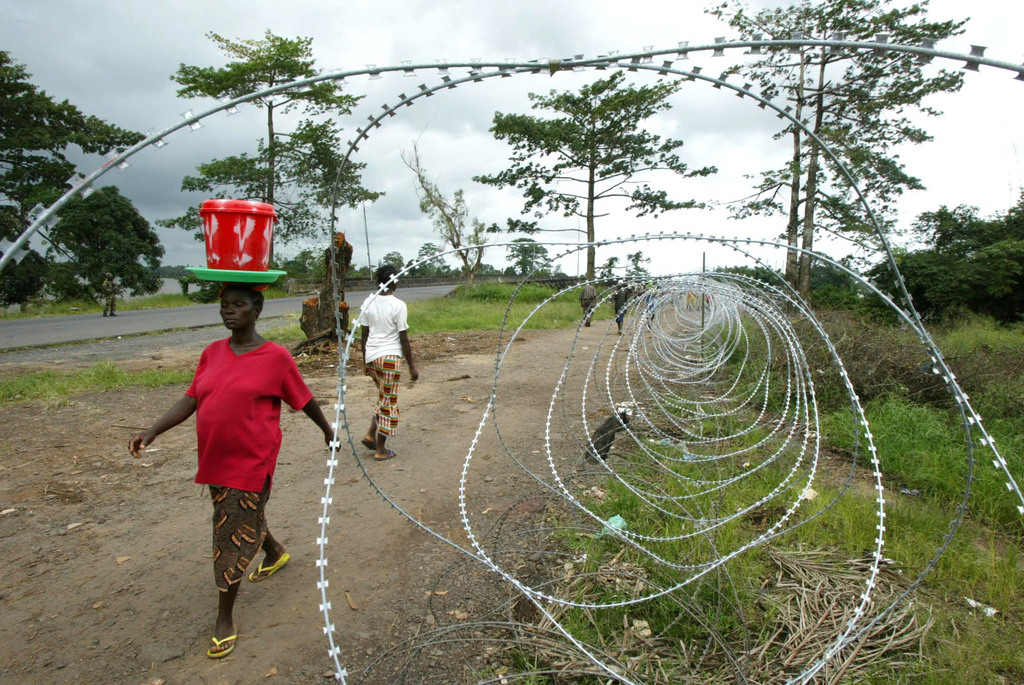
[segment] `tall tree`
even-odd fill
[[[450,248],[460,251],[456,253],[463,265],[462,271],[467,287],[472,287],[475,275],[481,263],[486,244],[486,227],[478,218],[469,219],[469,209],[462,189],[456,190],[450,199],[442,192],[435,181],[431,180],[421,164],[416,144],[414,142],[411,153],[402,155],[404,163],[415,174],[421,211],[430,218],[436,231]]]
[[[359,174],[365,164],[342,163],[340,129],[330,118],[348,114],[360,98],[343,94],[335,82],[323,82],[307,88],[257,98],[251,102],[266,112],[266,137],[258,140],[255,153],[243,153],[199,165],[197,175],[184,178],[181,190],[206,192],[221,197],[256,200],[273,204],[279,216],[275,235],[285,242],[300,237],[313,237],[328,221],[335,181],[339,188],[338,204],[352,207],[382,195],[362,187]],[[230,40],[212,32],[206,35],[233,60],[221,68],[181,65],[171,79],[180,84],[179,97],[233,98],[292,81],[317,76],[311,49],[312,38],[287,39],[267,31],[261,40]],[[159,223],[191,230],[201,225],[194,207],[188,214]],[[281,130],[279,115],[300,111],[303,116],[291,130]]]
[[[59,299],[90,297],[96,299],[106,271],[114,274],[122,286],[136,295],[155,292],[160,284],[155,272],[164,253],[157,234],[128,198],[123,197],[116,187],[108,186],[98,190],[86,198],[76,198],[61,210],[60,220],[49,234],[52,242],[62,248],[58,251],[53,245],[48,251],[52,264],[48,287]]]
[[[650,273],[646,266],[651,262],[651,258],[643,256],[643,252],[638,250],[636,253],[627,253],[627,261],[630,265],[627,269],[627,275],[634,278],[650,276]]]
[[[892,226],[894,203],[905,190],[924,188],[919,179],[908,174],[893,149],[902,144],[926,142],[932,137],[909,118],[912,113],[940,114],[921,103],[929,94],[959,90],[963,75],[941,70],[927,77],[917,55],[882,51],[803,47],[770,49],[758,61],[733,69],[757,84],[768,98],[780,96],[791,104],[793,116],[808,123],[810,128],[850,169],[886,229]],[[785,167],[763,172],[754,197],[736,212],[741,217],[756,214],[787,216],[786,239],[790,249],[787,255],[786,278],[805,298],[809,297],[812,259],[808,252],[798,253],[796,248],[813,251],[817,229],[837,234],[866,233],[871,227],[853,192],[815,139],[805,136],[797,126],[787,125],[776,136],[791,139],[792,150]],[[893,9],[889,0],[804,0],[750,14],[739,0],[729,0],[709,11],[738,30],[742,38],[786,39],[795,36],[816,40],[875,40],[882,34],[888,42],[919,46],[961,33],[964,21],[927,22],[927,1]]]
[[[38,203],[49,205],[69,189],[65,181],[76,171],[75,164],[67,159],[68,152],[76,148],[87,154],[103,153],[114,147],[121,151],[142,139],[143,135],[108,124],[93,116],[85,115],[66,100],[59,102],[30,82],[30,76],[24,65],[15,63],[8,52],[0,51],[0,238],[14,238],[27,228],[29,211]]]
[[[497,187],[511,186],[521,189],[526,199],[523,212],[538,219],[551,212],[586,218],[587,242],[594,243],[598,202],[618,197],[636,216],[657,215],[664,211],[703,206],[695,200],[671,201],[665,190],[656,190],[634,178],[646,172],[668,170],[686,178],[709,175],[717,170],[712,166],[691,170],[680,159],[676,151],[684,144],[681,140],[664,139],[645,130],[642,123],[659,112],[669,109],[668,98],[681,87],[675,83],[636,87],[623,85],[625,75],[621,71],[585,86],[577,93],[552,91],[547,95],[529,94],[534,109],[554,113],[554,118],[496,112],[491,130],[497,139],[507,141],[512,147],[511,167],[497,174],[474,177],[477,181]],[[509,228],[529,233],[538,230],[537,221],[509,220]],[[592,245],[587,252],[587,278],[593,280],[595,271],[595,251]]]
[[[444,258],[437,257],[445,250],[439,245],[429,242],[424,244],[418,249],[417,258],[421,263],[409,273],[414,276],[430,277],[445,276],[450,275],[452,271],[451,267],[445,263]]]
[[[5,307],[16,304],[23,305],[40,294],[45,284],[45,280],[49,269],[49,265],[45,258],[34,251],[30,251],[17,263],[10,263],[4,268],[3,276],[0,280],[0,306]]]
[[[615,269],[618,268],[619,257],[615,256],[610,256],[598,270],[599,276],[604,279],[611,279],[615,278]]]
[[[512,263],[515,273],[522,276],[528,275],[536,271],[539,274],[550,274],[550,269],[548,262],[548,251],[546,247],[531,238],[519,238],[512,241],[508,248],[508,258]]]
[[[393,251],[388,253],[381,259],[380,264],[382,266],[386,265],[391,266],[399,270],[404,269],[406,262],[402,255],[397,251]]]
[[[989,315],[1003,322],[1019,321],[1024,313],[1024,195],[1018,203],[1006,213],[987,219],[979,217],[977,208],[961,206],[954,209],[942,206],[938,210],[921,214],[914,225],[916,236],[927,245],[924,249],[897,254],[898,265],[917,309],[922,315],[943,316],[968,311]],[[871,275],[886,289],[896,296],[888,270],[884,264],[871,271]]]
[[[294,257],[282,260],[271,268],[284,270],[290,278],[305,279],[324,279],[326,268],[322,254],[317,254],[323,250],[316,250],[309,248],[301,249]]]

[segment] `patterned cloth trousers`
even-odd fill
[[[397,393],[398,386],[401,376],[402,358],[394,355],[387,355],[372,361],[369,365],[372,371],[372,376],[379,392],[375,413],[378,433],[393,436],[398,426],[399,412]]]
[[[213,485],[209,486],[213,507],[213,556],[215,580],[218,589],[223,592],[243,579],[246,570],[262,546],[267,532],[267,525],[264,512],[269,495],[270,486],[268,477],[262,492],[253,492]]]

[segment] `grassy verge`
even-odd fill
[[[306,339],[306,334],[302,331],[298,321],[299,313],[292,312],[281,316],[288,322],[261,332],[265,338],[284,346],[289,346],[294,345]]]
[[[104,392],[127,387],[157,387],[190,382],[192,375],[191,370],[168,370],[162,369],[138,371],[126,371],[109,362],[104,362],[86,369],[67,372],[49,370],[37,372],[4,375],[0,380],[0,405],[40,401],[52,407],[66,402],[68,397],[87,392]]]
[[[507,305],[515,289],[514,285],[500,284],[483,284],[468,290],[461,286],[449,297],[409,303],[409,324],[411,333],[425,333],[500,329]],[[576,325],[583,316],[576,293],[566,293],[544,306],[527,321],[525,328],[529,330],[540,330],[566,328]],[[514,329],[542,303],[557,291],[542,286],[527,284],[519,293],[509,312],[506,328]],[[605,305],[596,310],[594,320],[610,319],[612,314],[611,306]]]
[[[584,641],[607,649],[642,674],[647,667],[666,682],[735,682],[732,667],[716,647],[724,643],[745,659],[751,647],[767,644],[761,658],[744,661],[752,683],[793,678],[809,660],[788,650],[793,644],[810,645],[843,629],[830,623],[842,607],[856,604],[868,575],[851,575],[844,588],[837,581],[832,602],[800,620],[816,629],[798,636],[799,622],[786,622],[800,596],[787,581],[778,557],[814,551],[817,591],[825,591],[853,560],[869,558],[879,529],[877,494],[863,452],[852,478],[848,458],[854,432],[849,412],[841,409],[846,393],[827,372],[814,378],[819,397],[836,398],[823,408],[821,435],[826,456],[814,481],[815,498],[805,501],[784,523],[791,531],[767,545],[750,549],[691,582],[696,568],[742,546],[777,522],[803,486],[795,483],[752,511],[694,536],[693,517],[718,518],[756,501],[782,480],[793,462],[769,466],[708,495],[692,483],[721,481],[733,475],[725,465],[690,463],[670,446],[649,445],[663,455],[680,459],[668,472],[653,469],[639,452],[616,455],[615,473],[653,496],[660,508],[644,502],[619,480],[599,481],[600,497],[584,494],[584,504],[602,521],[619,514],[633,533],[668,540],[641,542],[648,551],[685,568],[673,568],[609,536],[579,534],[601,526],[564,507],[549,522],[555,531],[551,542],[564,558],[574,562],[550,569],[556,595],[603,606],[651,593],[653,588],[678,588],[640,604],[596,610],[568,609],[561,613],[560,622]],[[865,408],[882,466],[886,505],[884,555],[893,561],[879,575],[872,612],[886,605],[924,571],[929,570],[887,640],[916,631],[913,640],[848,674],[849,682],[904,683],[1024,682],[1024,548],[1020,515],[989,450],[976,445],[971,498],[956,535],[949,536],[968,479],[967,450],[958,410],[921,368],[921,345],[900,329],[856,330],[847,348],[841,339],[838,346]],[[979,319],[934,334],[1015,475],[1024,475],[1024,354],[1024,327],[1003,328]],[[703,435],[732,434],[735,427],[703,421]],[[999,611],[990,617],[968,605],[967,598]],[[723,448],[732,453],[759,436],[755,433]],[[765,350],[751,349],[755,369]],[[944,544],[946,549],[930,571],[929,563]],[[553,665],[541,655],[540,670]],[[539,658],[527,648],[525,658]]]
[[[732,682],[731,666],[710,647],[722,640],[738,653],[768,641],[763,673],[748,664],[750,682],[763,682],[780,673],[772,669],[792,656],[789,646],[799,642],[811,645],[841,628],[841,608],[855,604],[868,575],[851,575],[846,589],[828,597],[836,603],[788,624],[784,619],[796,603],[784,588],[786,578],[774,561],[776,556],[821,549],[833,565],[818,570],[815,592],[828,594],[829,574],[840,575],[852,559],[863,559],[874,547],[878,517],[874,493],[863,474],[824,514],[822,510],[840,494],[835,473],[821,472],[814,486],[818,495],[798,509],[789,525],[808,522],[767,546],[755,548],[729,560],[716,571],[689,583],[694,570],[671,568],[607,536],[579,535],[579,518],[551,522],[573,531],[556,545],[575,564],[559,583],[558,595],[603,606],[651,593],[653,588],[681,587],[677,590],[633,606],[564,611],[560,619],[569,632],[591,644],[622,646],[614,653],[635,665],[650,659],[666,682]],[[1024,682],[1024,662],[1018,650],[1024,634],[1024,559],[1016,533],[969,516],[941,558],[914,595],[902,626],[931,626],[916,636],[910,648],[896,649],[874,665],[864,665],[850,682],[903,683]],[[794,489],[747,515],[736,518],[702,535],[683,538],[694,526],[643,503],[618,481],[608,480],[600,497],[584,502],[602,520],[621,515],[633,533],[677,540],[641,543],[654,554],[678,564],[697,565],[708,562],[756,537],[781,516],[783,506],[795,498]],[[884,568],[876,594],[876,607],[882,607],[920,573],[948,533],[956,506],[938,497],[901,495],[887,484],[884,555],[895,562]],[[688,497],[687,511],[730,512],[757,498],[779,481],[786,467],[771,467],[713,497],[694,497],[683,478],[653,475],[636,455],[620,455],[617,473],[628,473],[635,467],[633,482],[664,497]],[[712,480],[723,476],[709,467],[702,472],[692,466],[679,473]],[[968,607],[965,597],[1000,611],[992,619]],[[793,636],[797,623],[816,626],[806,636],[772,641],[775,635]],[[793,676],[816,655],[803,653],[793,660]],[[647,640],[636,640],[638,621],[649,631]],[[704,651],[698,677],[691,655]],[[682,456],[659,447],[666,456]],[[885,662],[901,663],[896,670]]]
[[[42,317],[49,317],[82,314],[101,314],[104,308],[103,301],[95,302],[91,300],[69,300],[60,302],[50,301],[40,301],[25,306],[21,312],[0,312],[0,320],[11,320]],[[180,307],[198,304],[186,296],[179,293],[153,295],[130,299],[117,299],[117,311],[133,311],[147,309]],[[273,299],[292,296],[284,290],[277,288],[271,288],[263,292],[266,299]]]
[[[166,371],[126,372],[107,362],[86,370],[67,373],[55,371],[6,374],[0,382],[0,405],[20,402],[41,401],[51,405],[62,402],[72,395],[87,392],[101,392],[121,387],[134,386],[153,387],[189,381],[192,372]],[[513,286],[487,285],[468,291],[461,287],[455,297],[412,303],[410,307],[411,328],[415,334],[442,331],[495,330],[499,327],[506,303],[513,290]],[[530,323],[530,329],[567,327],[579,319],[580,308],[570,294],[545,307],[541,314]],[[263,336],[282,345],[293,345],[306,339],[297,321],[298,313],[284,315],[286,323],[261,331]],[[537,286],[528,286],[520,294],[524,302],[513,307],[513,315],[522,317],[555,291]],[[125,303],[124,309],[141,308],[148,306],[175,306],[192,303],[180,295],[162,295]],[[76,313],[68,310],[72,303],[65,303],[64,308],[54,308],[49,314]],[[79,303],[84,307],[90,306],[99,314],[100,308],[94,303]],[[598,313],[598,318],[610,316],[610,311]]]

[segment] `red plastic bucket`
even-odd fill
[[[268,271],[274,221],[277,217],[272,205],[255,201],[212,199],[203,202],[199,211],[203,224],[208,268],[225,270]]]

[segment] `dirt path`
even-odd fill
[[[133,428],[150,424],[184,389],[172,387],[78,396],[60,408],[29,404],[5,407],[0,414],[0,626],[0,680],[23,683],[186,683],[319,682],[333,673],[318,607],[316,540],[327,457],[317,430],[300,414],[285,412],[282,423],[285,438],[267,517],[273,532],[287,545],[294,561],[264,584],[244,583],[234,613],[241,638],[232,656],[218,662],[205,658],[217,602],[210,561],[208,494],[194,483],[195,439],[192,421],[160,437],[141,461],[131,460],[124,445]],[[385,682],[377,670],[364,679],[358,673],[384,650],[438,620],[427,608],[441,573],[461,556],[403,518],[371,489],[354,459],[344,453],[335,478],[329,535],[329,595],[341,658],[353,682]],[[368,463],[366,468],[395,503],[441,533],[465,543],[458,512],[460,471],[493,383],[493,335],[414,337],[414,349],[422,348],[421,381],[401,389],[402,428],[391,444],[401,457],[385,463]],[[543,472],[544,416],[574,331],[528,332],[503,368],[500,423],[503,437],[518,455],[533,455],[539,462],[530,466]],[[497,514],[537,489],[536,483],[513,465],[491,430],[480,440],[466,478],[467,499],[476,530],[484,530]],[[203,344],[223,334],[215,328],[190,333],[203,339],[152,342],[150,348],[117,362],[130,366],[193,365]],[[356,431],[364,431],[374,396],[370,379],[351,377],[347,402]],[[333,407],[334,369],[304,361],[304,374],[324,406]],[[481,611],[470,602],[447,612],[457,618]],[[448,664],[445,673],[468,673],[476,664],[469,658],[464,664]],[[585,344],[600,337],[597,327],[584,330]],[[46,360],[17,359],[16,366],[46,365]]]

